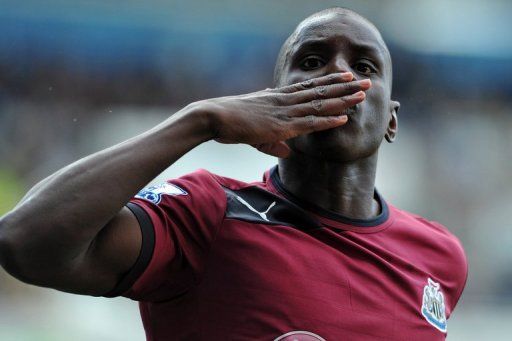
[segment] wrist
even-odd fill
[[[194,122],[195,128],[199,135],[203,137],[203,142],[205,142],[216,138],[218,134],[219,119],[214,107],[210,101],[206,100],[201,100],[203,101],[194,102],[190,104],[183,109],[187,118]]]
[[[180,118],[185,120],[192,125],[192,129],[201,142],[206,142],[210,140],[215,138],[216,134],[216,121],[213,110],[208,105],[205,101],[197,101],[199,102],[194,102],[188,105],[184,108],[178,114]]]

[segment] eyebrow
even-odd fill
[[[312,48],[321,48],[326,47],[328,43],[331,38],[327,39],[318,38],[312,39],[311,38],[299,42],[295,42],[292,46],[291,52],[291,56],[294,56],[305,50]],[[363,53],[370,54],[383,60],[383,55],[385,55],[385,51],[384,48],[376,44],[361,43],[357,43],[352,41],[347,41],[347,43],[350,47],[358,52]],[[297,47],[293,46],[297,44]]]

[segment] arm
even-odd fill
[[[226,97],[196,102],[186,107],[156,127],[134,138],[80,160],[60,170],[34,187],[13,210],[0,219],[0,264],[14,276],[25,282],[80,294],[100,295],[109,291],[135,262],[141,247],[141,233],[137,220],[129,210],[123,207],[136,192],[183,155],[201,143],[211,139],[226,143],[248,143],[267,153],[285,157],[289,151],[283,141],[301,134],[335,127],[346,123],[347,117],[340,114],[347,108],[363,101],[364,95],[359,91],[369,89],[369,82],[346,82],[352,77],[338,75],[319,78],[312,81],[276,89],[270,89],[245,95]]]
[[[140,250],[141,236],[137,220],[124,205],[135,193],[168,166],[189,150],[208,139],[208,125],[202,114],[187,108],[157,127],[141,135],[78,161],[60,170],[34,187],[17,206],[0,221],[0,255],[0,261],[7,271],[24,282],[84,294],[102,294],[108,291],[130,267],[135,261]]]

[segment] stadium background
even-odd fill
[[[399,119],[400,132],[396,144],[383,146],[377,185],[387,200],[400,207],[443,223],[463,241],[470,265],[468,286],[449,324],[449,340],[507,340],[512,334],[512,225],[509,217],[512,207],[512,26],[510,18],[512,2],[467,0],[387,1],[147,1],[78,0],[72,1],[0,1],[0,215],[9,210],[34,183],[70,162],[149,128],[191,101],[206,98],[254,91],[271,86],[273,65],[281,43],[303,17],[317,10],[333,5],[343,5],[355,9],[375,22],[382,32],[391,49],[394,64],[394,97],[402,103]],[[122,298],[112,300],[77,296],[24,285],[0,270],[0,340],[143,340],[143,332],[136,303]],[[199,168],[246,180],[255,180],[276,161],[244,145],[227,146],[209,142],[189,153],[159,179],[174,177]]]

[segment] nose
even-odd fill
[[[328,72],[331,73],[337,73],[352,72],[351,68],[343,54],[340,53],[337,55],[332,59],[330,64],[328,68]]]

